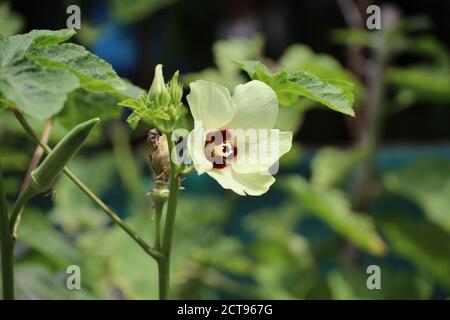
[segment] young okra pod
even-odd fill
[[[76,154],[100,120],[99,118],[93,118],[74,127],[56,146],[47,156],[44,160],[32,173],[30,179],[30,187],[36,191],[37,193],[44,192],[51,188],[55,180],[61,173],[63,169],[71,158]]]

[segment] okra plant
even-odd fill
[[[164,79],[162,65],[156,65],[153,82],[147,92],[120,78],[108,63],[76,44],[64,42],[76,33],[71,30],[36,30],[26,34],[0,38],[0,107],[5,113],[11,111],[37,147],[22,189],[11,209],[7,204],[0,165],[0,218],[3,294],[4,299],[14,299],[14,244],[19,235],[20,217],[30,198],[50,192],[57,177],[63,173],[157,263],[159,274],[159,295],[161,299],[169,299],[170,277],[170,261],[176,212],[183,209],[176,207],[185,176],[195,171],[199,174],[206,173],[223,187],[243,196],[258,196],[267,192],[275,181],[278,159],[292,148],[293,132],[275,129],[280,105],[288,106],[306,98],[339,112],[353,116],[353,85],[349,82],[332,79],[322,79],[308,72],[270,69],[258,61],[244,60],[234,61],[235,66],[247,72],[252,81],[236,86],[232,92],[221,84],[201,79],[191,83],[188,95],[183,99],[184,90],[177,71],[167,83]],[[67,167],[69,160],[74,157],[99,121],[119,116],[122,110],[119,106],[132,110],[126,122],[134,129],[141,121],[148,129],[148,151],[150,164],[154,174],[154,184],[148,195],[152,201],[154,219],[155,237],[152,246],[106,204]],[[28,116],[47,123],[46,128],[50,128],[54,119],[74,128],[51,150],[44,138],[39,136],[29,122]],[[186,123],[191,113],[194,125],[187,130],[181,123]],[[39,164],[41,148],[47,155]]]

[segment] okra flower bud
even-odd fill
[[[180,72],[176,71],[173,76],[171,80],[169,82],[168,86],[171,98],[171,103],[177,106],[181,103],[181,101],[183,93],[183,88],[181,84],[178,80],[179,76],[179,73]]]
[[[30,180],[30,187],[39,193],[44,192],[51,188],[54,182],[68,162],[78,151],[84,143],[96,125],[99,123],[100,119],[94,118],[78,125],[71,130],[56,146],[48,155],[40,165],[31,173]]]
[[[155,67],[155,72],[154,77],[149,93],[150,98],[157,102],[157,106],[165,106],[169,103],[171,98],[168,90],[164,81],[164,79],[162,71],[162,66],[163,65],[159,64]]]

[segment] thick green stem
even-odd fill
[[[162,253],[154,249],[144,240],[127,224],[115,213],[100,199],[80,180],[70,171],[68,167],[64,167],[63,171],[66,176],[75,183],[76,186],[83,192],[106,214],[120,227],[149,255],[155,259],[158,260],[163,257]],[[51,152],[51,148],[47,145],[41,142],[39,138],[19,110],[15,110],[14,114],[22,126],[35,143],[39,144],[44,150],[47,153]]]
[[[2,168],[0,162],[0,238],[1,259],[2,265],[2,273],[3,295],[3,300],[14,300],[14,277],[13,252],[14,244],[10,230],[9,223],[8,213],[6,203],[6,199],[3,181],[3,175]]]
[[[157,204],[154,209],[155,211],[155,227],[156,225],[155,235],[154,246],[156,250],[160,250],[161,248],[161,219],[163,207],[163,205]]]
[[[176,214],[180,183],[180,179],[177,166],[171,160],[171,166],[170,185],[166,217],[162,247],[162,252],[165,258],[158,261],[160,299],[164,300],[168,299],[170,279],[170,258],[172,245],[173,231]],[[167,140],[169,144],[170,155],[174,147],[174,143],[167,134]]]
[[[155,231],[154,248],[157,250],[161,250],[162,246],[161,245],[161,222],[163,211],[164,205],[167,200],[169,192],[165,183],[156,183],[156,187],[149,193],[152,199],[152,208],[154,211]]]

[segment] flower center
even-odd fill
[[[213,168],[218,169],[222,169],[226,167],[227,163],[234,159],[237,155],[237,148],[233,145],[232,135],[230,131],[226,129],[221,130],[208,133],[205,144],[205,155],[208,160],[213,164]]]

